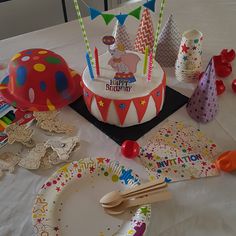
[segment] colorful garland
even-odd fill
[[[89,9],[91,20],[93,20],[99,16],[101,15],[103,17],[104,21],[106,24],[107,25],[115,18],[118,20],[121,25],[125,25],[124,24],[128,16],[132,16],[139,20],[142,6],[154,12],[155,12],[155,6],[156,0],[151,0],[149,1],[148,1],[141,6],[138,7],[131,11],[127,14],[121,13],[117,15],[113,14],[106,14],[94,8],[90,7],[88,7]]]

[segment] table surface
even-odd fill
[[[236,191],[235,174],[228,174],[224,173],[219,177],[207,178],[170,184],[170,188],[173,193],[173,199],[168,202],[153,205],[151,224],[149,230],[149,236],[182,236],[186,235],[197,236],[201,235],[236,236]],[[213,55],[218,53],[224,48],[235,48],[236,38],[235,26],[236,14],[236,0],[177,0],[167,0],[164,21],[172,12],[181,31],[196,28],[203,32],[204,36],[203,58],[205,66]],[[31,220],[31,210],[34,199],[41,185],[58,167],[50,170],[29,171],[19,167],[14,174],[8,174],[0,181],[0,236],[25,236],[32,235]],[[11,56],[22,49],[38,47],[52,50],[62,55],[73,69],[81,71],[85,65],[85,54],[81,31],[77,21],[67,23],[0,41],[0,62],[7,62]],[[236,112],[235,105],[236,97],[231,88],[231,82],[236,76],[236,63],[234,63],[232,75],[225,80],[226,86],[226,92],[219,97],[220,110],[215,120],[205,125],[198,124],[189,118],[184,107],[169,117],[170,120],[184,121],[185,123],[199,128],[218,143],[223,151],[236,148]],[[78,133],[81,139],[81,149],[71,158],[77,160],[84,157],[105,156],[117,160],[135,169],[143,179],[147,177],[141,165],[136,161],[124,159],[120,154],[120,147],[77,113],[67,107],[63,109],[61,115],[75,125],[79,129]],[[106,48],[100,43],[103,35],[112,33],[113,24],[106,26],[100,18],[91,23],[89,18],[85,18],[85,22],[92,49],[96,44],[101,54]],[[175,78],[173,69],[167,69],[168,85],[186,95],[190,96],[196,84],[179,83]],[[133,18],[127,20],[127,25],[130,33],[133,37],[139,23]],[[160,124],[139,140],[140,144],[144,144],[146,139],[159,128]],[[18,150],[20,146],[14,145],[0,150]],[[129,5],[122,11],[126,12],[134,7],[134,5]]]

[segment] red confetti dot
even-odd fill
[[[51,186],[51,182],[47,182],[46,184],[47,186]]]
[[[78,178],[81,178],[82,175],[79,173],[77,175]]]
[[[53,184],[57,184],[57,181],[55,180],[53,180]]]

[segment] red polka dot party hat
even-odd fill
[[[218,111],[219,106],[218,105],[217,97],[216,82],[216,77],[215,72],[214,63],[213,59],[211,59],[198,85],[188,103],[186,108],[189,115],[195,120],[199,122],[206,123],[214,119]]]
[[[8,67],[9,74],[2,81],[0,85],[0,93],[4,100],[15,107],[25,110],[36,111],[41,111],[54,110],[66,106],[78,98],[81,94],[82,89],[80,85],[81,77],[78,73],[70,69],[64,59],[59,55],[51,51],[43,49],[28,49],[16,54],[11,60]]]

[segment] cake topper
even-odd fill
[[[135,44],[136,51],[144,52],[147,45],[149,46],[149,51],[153,53],[152,58],[152,67],[153,65],[153,60],[154,60],[157,48],[158,38],[162,21],[165,4],[165,0],[161,0],[160,9],[155,35],[154,38],[154,32],[151,17],[149,10],[155,13],[155,8],[156,0],[149,0],[140,6],[139,6],[127,13],[114,14],[108,13],[104,13],[94,8],[89,6],[81,0],[88,8],[90,13],[91,21],[101,15],[107,26],[113,19],[117,18],[117,24],[122,27],[125,23],[126,19],[131,16],[139,20],[141,11],[143,6],[145,8],[143,12],[143,17],[141,21]],[[81,28],[84,41],[86,49],[86,59],[89,70],[89,73],[91,80],[95,80],[93,70],[93,66],[96,65],[96,71],[97,77],[100,77],[99,59],[98,54],[98,50],[95,48],[94,52],[95,60],[94,59],[91,50],[88,38],[87,37],[86,31],[81,14],[80,8],[77,0],[73,0],[79,23]],[[126,74],[129,69],[127,69],[127,65],[129,68],[130,66],[135,67],[135,72],[139,59],[134,55],[126,55],[128,59],[134,60],[132,65],[129,65],[125,62],[122,66],[122,72],[120,75],[117,70],[117,65],[114,64],[115,60],[113,60],[115,57],[110,62],[117,72],[115,78],[120,80],[120,79],[126,80],[130,83],[135,82],[136,80],[133,74],[132,69],[130,74]],[[128,40],[124,39],[124,42],[119,43],[117,39],[117,45],[116,49],[122,49],[119,51],[123,52],[125,50],[123,48],[127,49],[126,45]],[[109,42],[104,42],[106,44],[111,45],[114,43],[109,44]],[[110,39],[105,37],[105,41]],[[145,63],[145,73],[147,67]],[[120,76],[124,77],[125,78],[120,78]],[[123,67],[125,63],[126,67]],[[124,38],[124,33],[122,35]],[[121,44],[122,46],[118,46]],[[120,56],[117,57],[120,58]]]
[[[103,43],[107,45],[108,45],[108,50],[112,56],[108,62],[108,63],[116,72],[115,76],[114,77],[115,80],[125,80],[129,82],[130,83],[132,83],[136,81],[134,74],[134,72],[135,74],[137,69],[137,65],[140,60],[139,56],[136,54],[131,52],[127,53],[123,44],[114,45],[116,39],[112,36],[104,36],[103,39]]]
[[[129,16],[133,16],[135,18],[139,20],[142,7],[142,6],[146,9],[148,9],[152,11],[153,12],[155,12],[155,6],[156,0],[146,0],[148,1],[140,6],[134,8],[134,9],[127,13],[114,14],[108,13],[104,13],[99,10],[95,8],[91,7],[88,6],[89,11],[91,20],[93,20],[97,18],[98,16],[102,16],[103,19],[106,25],[107,25],[115,18],[119,21],[120,25],[124,25],[126,20]],[[79,10],[77,2],[77,0],[74,0],[75,7]],[[82,0],[81,0],[83,4],[87,6],[87,4]]]

